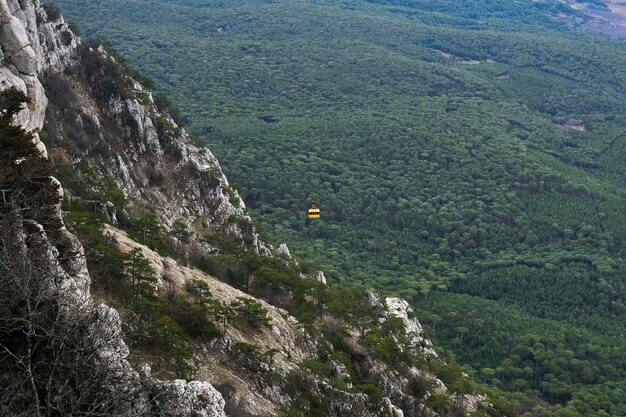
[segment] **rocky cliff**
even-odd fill
[[[307,415],[378,417],[461,415],[480,409],[483,398],[449,391],[429,368],[430,361],[444,367],[405,301],[329,287],[322,274],[308,274],[289,258],[286,246],[275,259],[259,236],[236,191],[229,184],[211,151],[197,148],[174,119],[171,105],[158,94],[112,50],[96,42],[80,42],[55,7],[30,0],[0,0],[0,91],[4,108],[0,108],[0,192],[0,298],[0,415],[228,416]],[[83,244],[64,222],[77,206],[86,208],[91,217],[72,217],[77,231],[94,219],[98,223]],[[94,296],[93,280],[103,268],[111,273]],[[167,236],[171,258],[152,236]],[[161,365],[172,363],[166,351],[176,355],[175,370]],[[196,380],[172,379],[180,373],[192,374]],[[211,275],[207,269],[234,284],[238,289]],[[145,362],[156,363],[155,373]],[[102,300],[120,307],[115,310]]]
[[[120,57],[109,52],[100,44],[89,42],[71,51],[75,59],[62,71],[47,71],[44,79],[49,99],[45,127],[45,142],[55,163],[72,165],[74,175],[85,177],[86,173],[79,168],[88,165],[92,176],[110,181],[107,187],[114,187],[122,192],[125,199],[125,207],[111,207],[116,211],[123,211],[126,216],[139,217],[149,212],[154,213],[166,230],[182,225],[190,234],[189,239],[202,252],[211,253],[217,249],[204,238],[212,234],[229,236],[240,244],[252,247],[258,254],[269,255],[270,251],[259,237],[236,190],[230,186],[217,160],[208,149],[195,147],[184,130],[177,125],[164,104],[132,76]],[[101,201],[102,204],[111,206],[111,202]]]
[[[51,20],[38,2],[0,0],[0,89],[23,92],[28,100],[23,110],[12,117],[14,123],[33,135],[25,138],[33,141],[32,152],[27,145],[20,145],[21,154],[12,153],[11,137],[2,136],[2,169],[0,177],[3,191],[3,203],[0,216],[1,286],[3,291],[2,324],[3,372],[0,397],[0,415],[40,415],[51,412],[102,415],[181,415],[223,416],[224,401],[219,393],[207,382],[162,381],[137,373],[127,361],[128,349],[122,338],[121,322],[116,311],[103,304],[96,304],[89,294],[90,278],[83,249],[78,239],[65,229],[61,208],[63,190],[59,182],[45,172],[46,151],[36,132],[43,127],[47,101],[39,76],[46,71],[61,71],[73,62],[77,41],[61,17]]]
[[[43,129],[46,112],[50,131],[48,146],[63,149],[63,156],[72,163],[87,161],[103,177],[110,176],[129,200],[129,210],[136,214],[150,209],[158,212],[165,225],[171,227],[178,219],[193,229],[218,229],[240,240],[246,236],[259,253],[270,254],[258,237],[237,191],[231,188],[216,159],[209,150],[194,148],[189,137],[163,108],[159,108],[151,93],[125,74],[118,74],[115,69],[115,59],[99,46],[82,46],[54,6],[41,7],[38,2],[7,0],[0,3],[0,58],[3,64],[0,68],[0,88],[4,89],[13,86],[26,93],[30,100],[26,107],[15,119],[26,130],[35,132],[36,141],[40,144],[37,133]],[[47,84],[46,92],[41,82],[42,77]],[[53,99],[49,104],[47,95]],[[46,152],[40,143],[41,151]]]

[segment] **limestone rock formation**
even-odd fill
[[[422,327],[416,317],[410,317],[413,312],[406,300],[395,297],[389,297],[385,299],[386,310],[387,312],[386,317],[393,316],[400,318],[402,321],[406,330],[407,338],[409,347],[413,348],[421,346],[428,355],[437,356],[436,352],[432,349],[432,342],[424,336],[424,332]]]
[[[172,382],[164,382],[153,384],[153,387],[158,394],[156,401],[159,412],[165,415],[191,415],[199,417],[223,417],[224,400],[221,395],[211,384],[201,381],[196,381],[188,382],[179,379]]]
[[[287,258],[291,258],[290,250],[289,250],[288,246],[284,243],[283,243],[279,245],[279,246],[276,250],[276,254],[279,255],[283,255],[287,257]]]
[[[76,59],[66,72],[50,71],[46,75],[50,93],[46,130],[48,143],[53,160],[63,159],[70,163],[86,163],[96,171],[98,177],[111,179],[126,198],[126,209],[131,216],[139,217],[148,212],[154,212],[164,227],[169,231],[175,223],[183,224],[190,233],[190,241],[203,248],[204,253],[212,253],[216,248],[209,244],[206,238],[210,234],[226,235],[243,245],[251,247],[259,254],[270,255],[270,250],[260,238],[237,191],[231,187],[217,160],[208,149],[195,147],[186,132],[141,84],[123,72],[113,78],[108,76],[109,67],[121,67],[115,56],[97,44],[87,43],[78,49]],[[119,91],[113,92],[99,87],[112,84]]]
[[[319,282],[325,285],[327,285],[327,280],[323,271],[317,271],[315,275],[315,279]]]

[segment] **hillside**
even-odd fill
[[[625,336],[624,242],[626,237],[624,166],[626,82],[624,43],[578,30],[589,23],[585,15],[564,3],[548,1],[497,2],[327,1],[219,2],[206,0],[129,2],[106,0],[90,2],[59,1],[89,36],[107,38],[172,96],[190,120],[190,130],[222,160],[248,206],[274,241],[287,242],[296,256],[316,260],[333,280],[377,288],[409,298],[440,343],[473,367],[480,379],[518,395],[520,410],[529,410],[537,397],[555,406],[533,412],[542,415],[624,415]],[[307,222],[304,211],[311,197],[321,203],[323,222]],[[589,394],[602,398],[596,402],[587,401]]]
[[[230,417],[279,416],[371,417],[500,416],[512,406],[500,393],[472,379],[458,363],[441,359],[405,300],[326,283],[323,273],[290,257],[284,245],[275,252],[259,234],[236,190],[230,185],[210,150],[193,146],[169,100],[110,46],[93,40],[82,41],[54,5],[29,1],[0,0],[0,195],[0,416],[163,416]]]

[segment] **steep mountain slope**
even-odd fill
[[[194,147],[153,92],[136,80],[142,77],[125,65],[121,57],[96,42],[82,44],[54,7],[29,1],[0,0],[0,49],[3,60],[0,83],[0,343],[0,415],[179,416],[207,417],[281,415],[384,417],[455,415],[499,415],[498,406],[493,406],[461,368],[439,359],[405,301],[391,297],[382,302],[374,295],[321,284],[289,257],[271,257],[211,152]],[[243,288],[245,293],[194,267],[198,265]]]
[[[569,29],[583,22],[584,15],[560,2],[517,1],[417,2],[405,1],[333,1],[219,2],[207,0],[128,2],[109,0],[85,3],[63,0],[86,32],[110,39],[186,107],[194,129],[230,168],[229,177],[242,185],[244,198],[275,238],[287,242],[294,253],[317,258],[332,278],[400,293],[421,307],[419,314],[441,335],[441,343],[452,349],[487,382],[533,399],[539,397],[555,406],[538,414],[623,415],[624,362],[624,244],[626,237],[624,210],[624,154],[626,86],[624,44]],[[303,210],[311,196],[322,204],[323,222],[307,222]],[[594,392],[611,393],[596,403],[585,400]],[[431,293],[447,289],[464,295]]]
[[[46,103],[44,91],[37,77],[41,70],[62,70],[71,60],[75,39],[61,19],[53,25],[47,22],[46,13],[37,4],[1,0],[0,5],[1,27],[0,44],[3,60],[0,152],[2,163],[0,182],[3,198],[0,214],[0,286],[2,293],[0,316],[0,343],[2,347],[0,387],[0,412],[4,415],[40,415],[44,412],[80,415],[162,415],[193,412],[206,417],[221,417],[224,402],[220,394],[208,383],[183,381],[163,382],[148,376],[140,376],[127,361],[128,349],[122,338],[120,319],[116,311],[103,304],[95,303],[89,293],[90,278],[82,245],[64,226],[61,208],[63,190],[58,181],[51,176],[45,156],[45,149],[37,137],[22,129],[41,130]],[[20,111],[22,100],[29,103]]]
[[[189,232],[188,240],[201,246],[206,253],[216,250],[200,240],[200,234],[214,233],[227,235],[242,244],[245,240],[260,254],[271,253],[260,240],[237,192],[228,183],[218,162],[208,149],[196,149],[186,134],[167,113],[167,108],[156,104],[151,92],[146,90],[136,81],[122,73],[118,66],[123,66],[122,57],[109,55],[100,45],[87,43],[78,48],[79,65],[70,67],[64,74],[57,72],[49,73],[44,81],[50,100],[45,131],[53,162],[58,166],[63,163],[68,168],[79,165],[88,170],[81,175],[110,179],[111,183],[101,185],[123,192],[125,216],[138,216],[148,211],[153,211],[168,230],[176,224]]]
[[[446,393],[447,387],[433,375],[413,366],[406,375],[390,371],[384,361],[362,357],[358,364],[362,375],[354,376],[342,361],[333,359],[326,365],[320,359],[328,347],[324,340],[311,336],[294,317],[284,310],[259,299],[260,304],[267,310],[270,326],[253,329],[242,327],[230,322],[220,338],[197,349],[193,359],[199,377],[220,388],[227,399],[227,415],[281,415],[292,404],[292,413],[298,409],[298,396],[305,396],[313,403],[299,410],[306,416],[321,412],[328,416],[418,416],[437,415],[411,393],[410,380],[424,380],[433,385],[434,393]],[[206,282],[209,293],[225,305],[233,305],[243,298],[249,299],[249,295],[199,270],[182,266],[172,259],[164,257],[131,239],[123,231],[106,225],[105,232],[124,253],[138,248],[152,264],[159,277],[167,277],[167,282],[160,281],[159,285],[183,294],[190,283]],[[401,342],[404,349],[413,349],[431,345],[430,341],[424,338],[420,324],[413,318],[408,318],[409,311],[407,302],[394,298],[387,298],[384,305],[372,294],[372,303],[382,318],[396,317],[402,320],[406,333]],[[477,395],[455,395],[455,408],[459,414],[475,411],[487,397]],[[370,380],[387,398],[378,404],[353,388],[361,380]],[[328,374],[319,373],[324,366],[329,366]],[[427,348],[428,355],[435,359],[437,354]],[[314,404],[316,401],[327,401],[327,405]]]

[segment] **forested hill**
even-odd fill
[[[626,346],[625,327],[626,160],[626,43],[578,30],[588,17],[567,4],[554,1],[310,1],[240,1],[184,0],[175,1],[61,0],[65,15],[79,23],[86,35],[108,39],[172,96],[188,117],[190,130],[214,151],[273,241],[285,241],[300,258],[320,262],[331,277],[358,285],[373,286],[412,299],[435,337],[487,382],[515,393],[521,414],[542,403],[535,415],[584,416],[625,415]],[[321,203],[322,221],[309,222],[304,213],[311,197]]]

